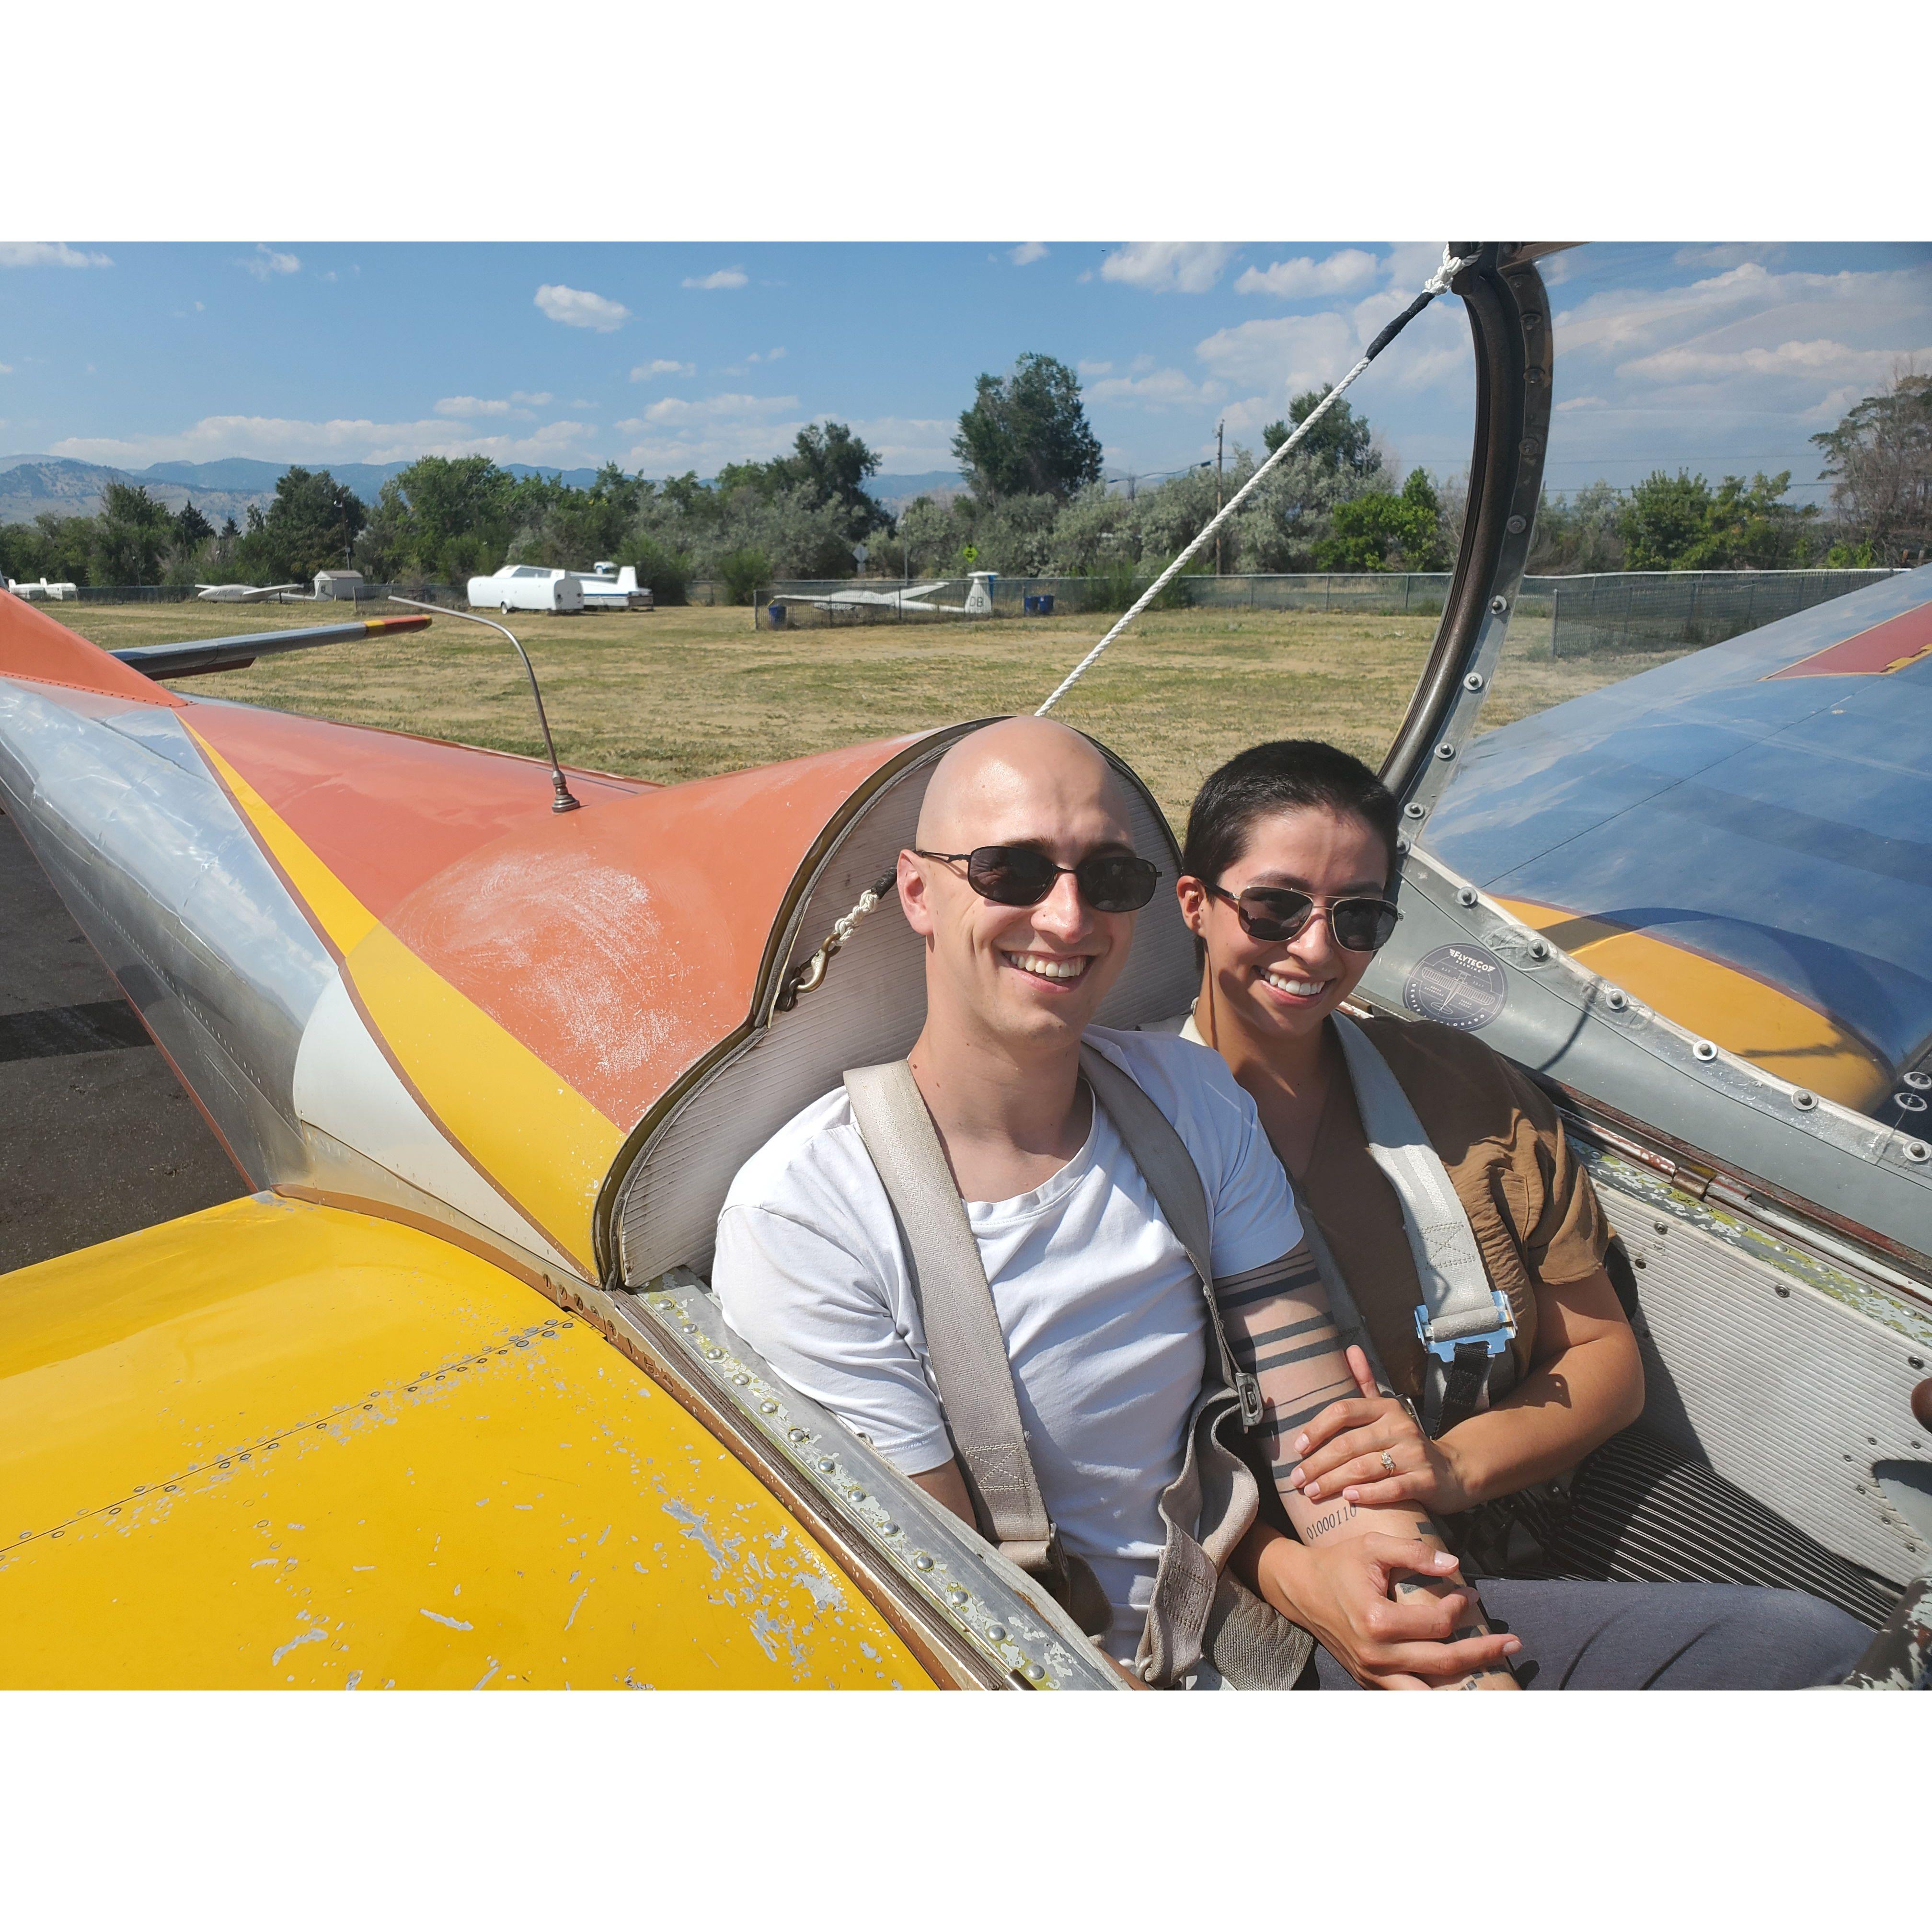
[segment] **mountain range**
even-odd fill
[[[190,499],[216,524],[230,515],[241,524],[250,506],[266,508],[287,464],[235,457],[210,461],[162,463],[133,470],[44,454],[0,456],[0,523],[26,522],[45,512],[65,517],[97,514],[105,487],[111,482],[145,487],[154,497],[177,512]],[[964,490],[964,479],[956,472],[936,471],[914,474],[880,474],[869,479],[869,493],[892,512],[925,494],[943,502]],[[316,463],[372,505],[385,482],[410,466],[400,461],[386,464]],[[514,462],[502,466],[515,476],[554,475],[574,488],[588,487],[598,473],[592,467],[552,471]]]

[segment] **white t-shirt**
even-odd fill
[[[1086,1144],[1039,1189],[1004,1202],[966,1203],[1015,1372],[1019,1413],[1047,1509],[1068,1548],[1092,1564],[1115,1611],[1109,1650],[1130,1660],[1138,1644],[1164,1534],[1156,1503],[1184,1460],[1185,1425],[1202,1388],[1209,1339],[1202,1294],[1190,1264],[1105,1112],[1096,1106]],[[793,1386],[830,1411],[909,1475],[940,1466],[954,1454],[929,1372],[920,1318],[889,1198],[859,1134],[842,1085],[797,1114],[740,1168],[721,1214],[712,1284],[728,1322]],[[1216,1053],[1172,1036],[1091,1028],[1086,1040],[1136,1078],[1174,1126],[1199,1169],[1211,1213],[1213,1270],[1224,1278],[1274,1261],[1295,1247],[1301,1234],[1286,1178],[1246,1095]]]

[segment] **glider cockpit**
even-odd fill
[[[904,1052],[923,1018],[916,941],[890,902],[856,927],[822,972],[802,971],[910,836],[931,766],[968,724],[665,788],[572,771],[581,809],[557,814],[546,764],[178,694],[16,599],[0,598],[0,798],[256,1192],[253,1198],[25,1272],[0,1308],[0,1451],[34,1520],[0,1556],[10,1682],[96,1682],[111,1654],[130,1683],[549,1681],[1117,1684],[1059,1606],[857,1440],[786,1389],[726,1330],[704,1286],[716,1214],[739,1163],[846,1069]],[[1932,1543],[1932,1458],[1910,1402],[1932,1351],[1932,1184],[1922,1142],[1726,1048],[1574,957],[1503,893],[1504,872],[1452,872],[1513,740],[1474,737],[1510,626],[1540,493],[1555,357],[1534,249],[1456,244],[1477,357],[1478,425],[1461,558],[1438,637],[1384,769],[1408,814],[1403,926],[1363,992],[1395,1013],[1483,993],[1464,1019],[1552,1085],[1628,1246],[1655,1426],[1842,1555],[1902,1585]],[[1149,905],[1102,1020],[1123,1026],[1172,1016],[1195,990],[1193,949],[1169,892]],[[1173,877],[1173,835],[1126,766],[1138,848]],[[1539,759],[1564,742],[1562,706],[1540,718]],[[488,1588],[447,1592],[457,1559]]]

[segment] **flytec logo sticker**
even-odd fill
[[[1932,658],[1932,603],[1929,603],[1836,643],[1768,676],[1762,681],[1804,677],[1892,675]]]

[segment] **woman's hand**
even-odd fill
[[[1262,1594],[1273,1606],[1304,1628],[1366,1688],[1426,1690],[1496,1666],[1521,1648],[1520,1639],[1501,1632],[1455,1640],[1455,1634],[1480,1612],[1476,1593],[1461,1583],[1454,1556],[1425,1541],[1373,1532],[1316,1548],[1279,1536],[1258,1552],[1256,1576]],[[1396,1584],[1413,1579],[1428,1579],[1434,1588],[1410,1590],[1400,1602],[1391,1598]]]
[[[1312,1503],[1339,1498],[1364,1508],[1387,1508],[1406,1502],[1442,1514],[1472,1508],[1481,1498],[1472,1493],[1448,1442],[1430,1439],[1406,1404],[1378,1393],[1367,1358],[1360,1348],[1351,1346],[1346,1352],[1348,1366],[1362,1392],[1360,1397],[1332,1402],[1315,1418],[1291,1446],[1300,1460],[1288,1480]]]

